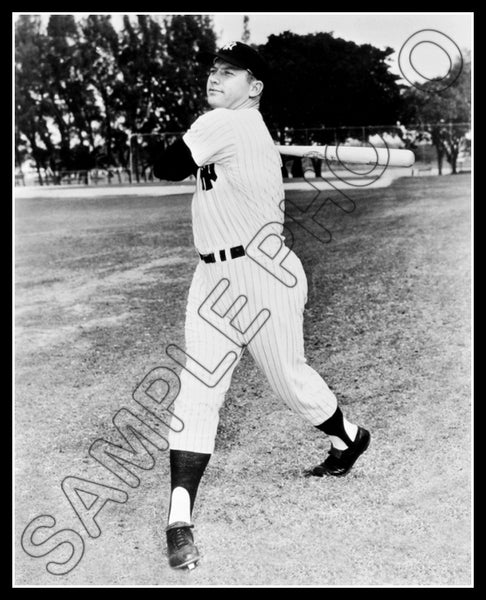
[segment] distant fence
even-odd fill
[[[308,128],[284,128],[270,132],[274,140],[280,144],[307,145],[364,145],[387,146],[391,148],[410,148],[415,152],[416,160],[412,174],[435,174],[437,170],[437,151],[431,140],[431,131],[437,127],[447,128],[452,132],[462,132],[460,149],[457,164],[457,171],[468,171],[471,167],[471,149],[470,136],[463,134],[471,128],[469,123],[442,123],[416,124],[405,127],[399,124],[393,125],[354,126]],[[120,185],[159,182],[153,175],[149,152],[149,145],[159,139],[166,146],[184,132],[169,132],[162,134],[132,134],[129,139],[129,163],[127,167],[53,172],[49,170],[33,171],[27,172],[17,171],[15,177],[15,185],[21,186],[30,185]],[[283,176],[287,178],[302,177],[306,159],[289,158],[283,161]],[[327,171],[324,161],[312,160],[316,177]],[[448,163],[444,160],[443,173],[450,172]]]
[[[77,170],[53,172],[49,170],[43,170],[39,173],[34,171],[26,172],[17,172],[15,175],[15,186],[37,185],[41,186],[46,185],[110,185],[114,184],[123,185],[131,183],[130,173],[129,169],[120,168],[118,169],[103,169]]]

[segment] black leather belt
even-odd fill
[[[245,255],[245,250],[242,245],[230,248],[229,252],[232,259],[240,257]],[[200,259],[207,263],[213,263],[217,262],[216,258],[214,253],[204,255],[199,253]],[[218,253],[219,260],[222,262],[230,259],[226,255],[226,251],[221,249]]]

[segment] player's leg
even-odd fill
[[[331,443],[331,453],[324,465],[320,465],[313,475],[342,475],[348,472],[355,460],[366,448],[369,442],[369,433],[346,419],[338,405],[337,399],[324,380],[306,361],[304,350],[303,325],[303,313],[307,295],[307,283],[301,263],[294,253],[290,253],[285,262],[286,268],[295,275],[296,281],[294,287],[287,287],[276,277],[262,269],[252,274],[253,279],[260,278],[259,284],[251,286],[251,295],[256,306],[266,306],[271,311],[271,317],[251,341],[248,347],[256,362],[261,367],[274,391],[295,411],[329,436]]]
[[[220,410],[230,383],[232,374],[242,352],[242,347],[232,342],[199,316],[198,309],[209,294],[208,278],[204,276],[204,265],[198,265],[190,289],[186,312],[185,337],[186,366],[180,376],[181,387],[173,406],[173,412],[183,424],[182,430],[169,432],[171,483],[171,498],[167,524],[167,539],[170,565],[175,568],[190,567],[200,558],[192,536],[192,514],[199,484],[214,448]]]
[[[170,505],[166,530],[169,565],[174,568],[192,568],[200,558],[199,552],[194,543],[192,517],[192,512],[200,480],[210,458],[210,454],[175,450],[170,449],[171,492]]]

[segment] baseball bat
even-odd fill
[[[412,151],[404,149],[398,149],[351,146],[332,146],[326,145],[322,146],[276,145],[281,155],[300,157],[304,157],[309,156],[324,159],[328,161],[335,161],[343,163],[351,163],[380,166],[405,167],[411,167],[415,161],[415,157]]]

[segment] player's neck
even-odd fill
[[[258,99],[252,98],[250,98],[245,100],[240,104],[234,105],[236,106],[231,107],[232,110],[237,110],[248,109],[252,108],[259,109],[259,105],[260,103]]]

